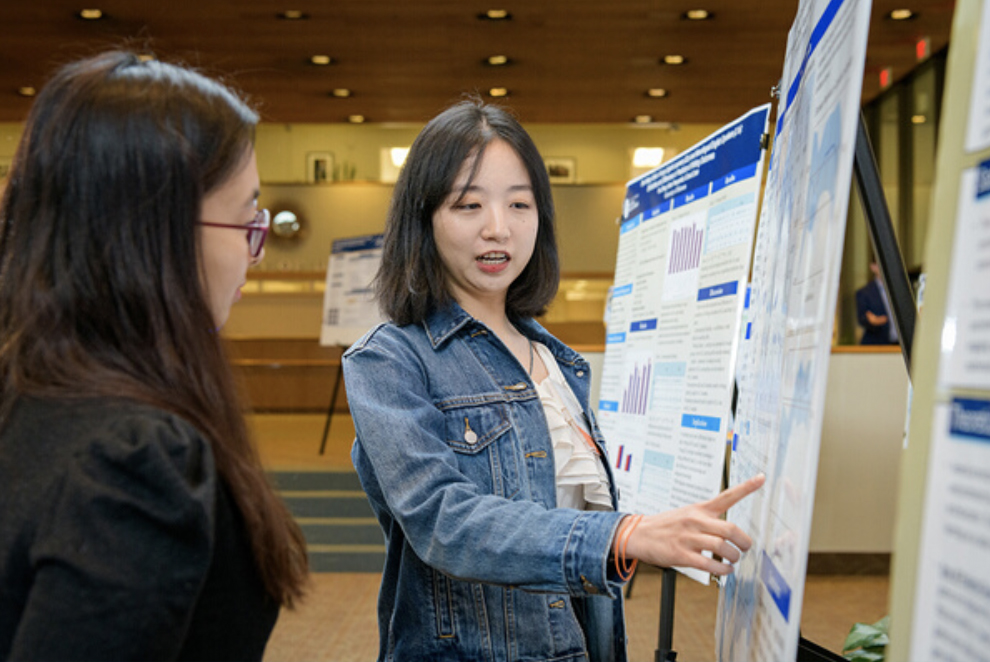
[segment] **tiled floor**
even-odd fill
[[[378,646],[375,605],[380,576],[370,573],[315,573],[308,599],[294,612],[283,612],[265,654],[266,662],[302,660],[343,662],[375,660]],[[838,654],[849,628],[856,622],[876,622],[887,612],[888,577],[830,575],[807,578],[801,628],[803,637]],[[265,415],[249,417],[258,439],[263,461],[269,468],[284,470],[352,470],[349,453],[354,431],[349,417],[344,414],[334,416],[324,455],[319,454],[325,421],[325,415]],[[718,595],[717,588],[703,586],[681,576],[677,582],[673,644],[679,662],[698,662],[715,659],[714,634]],[[659,625],[660,573],[640,572],[626,608],[632,661],[648,662],[654,659]]]

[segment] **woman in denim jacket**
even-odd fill
[[[391,322],[376,327],[345,353],[343,367],[356,432],[352,458],[385,535],[388,550],[379,597],[380,660],[626,660],[621,585],[635,559],[659,565],[693,566],[723,576],[750,544],[748,536],[717,516],[762,483],[754,479],[705,503],[643,518],[616,512],[616,497],[601,434],[589,405],[589,364],[535,322],[555,295],[559,277],[550,184],[541,157],[524,129],[502,109],[470,101],[453,106],[430,122],[414,142],[397,184],[385,232],[383,264],[377,279],[378,300]],[[724,558],[724,563],[702,555],[706,549]]]

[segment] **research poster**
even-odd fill
[[[911,646],[913,659],[936,660],[990,660],[990,583],[986,569],[990,535],[990,400],[956,397],[948,403],[936,406],[931,441],[931,455],[928,474],[929,483],[926,495]]]
[[[990,159],[962,172],[955,228],[955,236],[941,348],[942,352],[939,385],[944,388],[990,389]]]
[[[764,488],[729,511],[729,519],[747,531],[755,542],[722,586],[717,623],[716,650],[718,660],[792,660],[796,658],[816,481],[825,392],[850,189],[871,3],[858,0],[802,0],[788,38],[770,167],[754,254],[750,308],[751,326],[745,364],[739,366],[739,392],[730,468],[730,485],[762,472],[768,477]]]
[[[763,139],[768,126],[769,105],[746,114],[672,160],[627,184],[613,285],[608,312],[606,347],[599,399],[599,421],[605,435],[623,511],[653,514],[713,497],[719,490],[724,464],[734,364],[749,268],[763,167]],[[707,574],[691,571],[688,575],[707,583]]]
[[[990,147],[990,2],[983,1],[980,11],[979,32],[975,42],[977,54],[974,64],[971,87],[972,91],[968,116],[966,138],[966,152],[978,152]]]
[[[382,319],[375,300],[372,284],[382,258],[383,235],[377,234],[334,240],[327,270],[320,341],[321,345],[350,345]]]

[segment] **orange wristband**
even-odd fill
[[[615,561],[615,567],[617,574],[621,581],[628,581],[632,576],[638,563],[638,559],[633,559],[630,564],[626,558],[626,551],[629,539],[635,529],[639,524],[643,517],[642,515],[632,515],[623,519],[616,534],[613,544],[613,554]]]

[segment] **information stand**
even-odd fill
[[[610,297],[605,361],[599,405],[599,421],[609,442],[615,480],[621,495],[620,508],[628,512],[656,513],[714,497],[720,489],[724,471],[725,442],[730,423],[733,376],[767,141],[769,105],[765,105],[726,125],[673,160],[628,183],[624,202],[615,280]],[[676,577],[678,570],[707,585],[709,575],[692,569],[664,569],[657,660],[675,660],[672,642]]]
[[[334,240],[327,270],[320,341],[320,345],[340,347],[341,353],[373,326],[383,320],[373,294],[373,281],[381,262],[383,238],[382,233]],[[342,365],[336,372],[319,452],[324,454],[338,394],[343,381]]]

